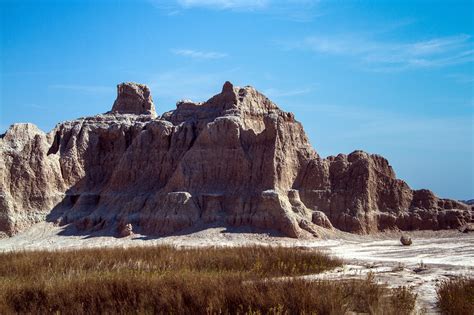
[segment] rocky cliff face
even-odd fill
[[[366,233],[386,229],[435,229],[456,228],[472,219],[473,213],[465,204],[451,200],[440,199],[428,190],[414,191],[404,182],[396,178],[391,166],[383,157],[359,151],[322,159],[311,147],[301,124],[252,87],[239,88],[226,81],[221,92],[204,103],[178,102],[176,109],[157,118],[148,86],[125,82],[118,86],[118,95],[111,111],[105,114],[60,123],[47,135],[31,124],[15,124],[0,138],[0,231],[12,235],[41,220],[49,220],[86,232],[101,230],[117,233],[127,227],[144,234],[159,235],[173,233],[186,228],[218,224],[233,226],[243,225],[275,230],[292,237],[316,235],[321,228],[338,228],[349,232]]]

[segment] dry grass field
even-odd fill
[[[250,247],[178,249],[171,247],[161,246],[157,247],[139,247],[124,249],[90,249],[56,252],[39,251],[4,253],[0,254],[0,313],[59,313],[63,314],[130,313],[149,314],[153,313],[174,314],[342,314],[351,311],[379,314],[408,314],[415,306],[416,295],[406,288],[389,289],[376,283],[371,275],[364,280],[332,281],[311,281],[300,279],[296,276],[319,273],[340,266],[343,262],[317,251],[290,248],[254,246]]]

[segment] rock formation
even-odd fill
[[[122,226],[119,226],[118,232],[119,232],[120,237],[125,237],[133,235],[133,228],[131,224],[129,223]]]
[[[402,235],[400,239],[401,244],[405,246],[410,246],[412,243],[412,239],[410,237],[403,235]]]
[[[473,219],[472,209],[461,202],[438,198],[428,190],[413,190],[398,178],[385,158],[360,151],[322,158],[312,148],[301,124],[295,120],[293,114],[282,111],[271,101],[252,87],[235,87],[226,81],[221,92],[204,103],[178,102],[176,109],[157,117],[148,86],[132,83],[123,83],[118,86],[118,95],[111,111],[105,114],[60,123],[47,135],[31,124],[14,124],[0,139],[0,230],[10,236],[44,219],[88,233],[101,230],[120,234],[125,226],[133,227],[134,232],[155,235],[170,234],[186,228],[218,224],[229,226],[252,226],[256,228],[276,230],[290,237],[317,235],[321,228],[336,228],[346,231],[364,233],[387,229],[440,229],[457,228]]]
[[[155,107],[152,100],[149,88],[146,85],[134,83],[122,83],[117,86],[117,98],[112,107],[112,112],[123,113],[135,114],[139,115],[144,114],[148,114],[156,117]]]
[[[470,233],[474,232],[474,223],[466,223],[466,224],[460,227],[459,230],[460,232],[465,233]]]
[[[473,206],[474,204],[474,199],[471,199],[467,200],[462,200],[461,202],[465,203],[465,204]]]

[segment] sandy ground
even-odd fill
[[[27,231],[10,238],[0,239],[0,251],[39,250],[37,249],[58,250],[111,246],[116,247],[167,245],[182,247],[256,245],[297,246],[325,251],[332,255],[342,258],[346,263],[344,267],[318,275],[304,276],[310,279],[331,279],[364,278],[371,271],[378,281],[393,287],[405,285],[413,287],[418,294],[418,309],[423,310],[428,314],[436,314],[436,286],[440,281],[461,275],[474,277],[474,234],[464,234],[457,231],[417,232],[406,233],[415,241],[411,247],[401,246],[399,242],[400,232],[381,233],[368,236],[362,236],[339,232],[330,232],[321,239],[307,239],[299,240],[262,233],[257,233],[244,229],[229,230],[220,226],[199,231],[191,231],[187,234],[156,238],[150,238],[140,235],[123,238],[100,236],[60,235],[63,229],[50,223],[39,223]]]
[[[339,245],[330,248],[330,252],[346,261],[347,265],[336,270],[312,277],[332,279],[366,277],[369,272],[373,273],[378,281],[386,284],[391,287],[406,286],[413,287],[418,294],[417,307],[420,312],[428,314],[438,314],[436,303],[436,286],[440,281],[459,276],[465,276],[474,277],[474,234],[465,234],[454,231],[445,231],[437,233],[433,232],[425,233],[420,232],[410,233],[414,241],[413,245],[409,247],[400,245],[398,232],[387,235],[378,235],[367,237],[358,237],[353,240],[342,241]]]

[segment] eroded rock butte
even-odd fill
[[[124,227],[133,227],[134,232],[153,235],[174,233],[186,228],[218,224],[229,226],[247,226],[278,231],[290,237],[317,235],[324,228],[363,233],[395,228],[403,230],[459,228],[473,219],[472,208],[460,202],[438,198],[430,190],[412,190],[404,181],[397,179],[391,166],[383,157],[359,151],[322,158],[312,148],[301,124],[295,120],[293,114],[282,111],[269,99],[251,87],[235,87],[226,81],[221,92],[204,103],[178,102],[176,109],[157,117],[148,86],[132,83],[123,83],[118,86],[118,96],[111,111],[105,114],[63,122],[46,134],[31,124],[14,124],[0,139],[0,231],[10,236],[41,220],[54,221],[84,232],[103,231],[120,234]]]

